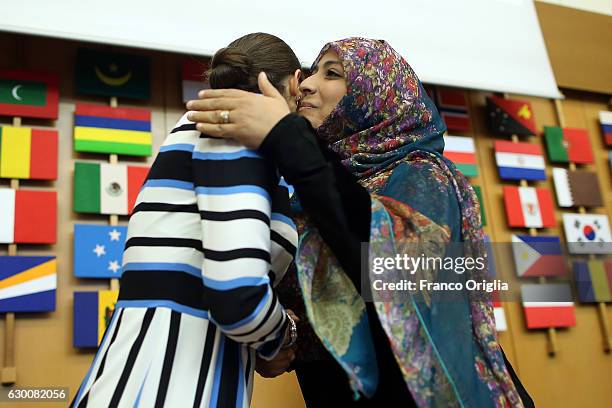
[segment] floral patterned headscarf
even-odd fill
[[[444,145],[442,135],[446,131],[446,127],[433,104],[425,92],[419,79],[405,60],[383,40],[373,40],[361,38],[351,38],[329,43],[323,48],[313,66],[317,64],[321,57],[330,49],[338,54],[344,69],[348,92],[316,131],[320,137],[328,143],[330,148],[341,155],[344,164],[352,173],[361,178],[374,174],[403,158],[410,150],[423,149],[442,153]]]
[[[350,38],[325,44],[313,66],[331,49],[337,53],[343,65],[348,92],[317,130],[318,136],[339,155],[344,166],[372,193],[369,257],[392,257],[417,247],[430,249],[449,242],[469,243],[461,254],[468,257],[486,256],[478,200],[467,179],[443,155],[445,125],[418,78],[405,59],[384,41],[361,38]],[[426,290],[407,299],[393,299],[375,302],[376,311],[407,385],[419,406],[520,407],[522,403],[506,368],[497,338],[491,300],[471,291],[461,293],[457,301],[447,302]],[[376,390],[378,377],[364,302],[314,227],[310,226],[302,233],[296,259],[299,280],[309,320],[317,336],[347,373],[354,390],[370,396]],[[427,277],[438,283],[487,279],[486,271],[462,274],[433,272]]]

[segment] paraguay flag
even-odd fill
[[[562,253],[560,237],[548,236],[512,235],[512,246],[517,275],[520,277],[526,277],[557,276],[566,274],[566,263]]]
[[[0,313],[15,312],[46,312],[55,311],[57,279],[57,269],[55,257],[41,256],[0,256]]]
[[[546,180],[545,165],[542,149],[539,145],[530,143],[505,141],[497,140],[494,145],[496,162],[498,167],[499,175],[502,180],[530,180],[534,181],[541,180]]]
[[[73,345],[78,348],[93,347],[98,347],[105,331],[109,324],[114,311],[118,296],[118,290],[101,290],[103,291],[74,292],[74,308]]]
[[[106,106],[82,103],[77,103],[75,114],[74,143],[75,151],[140,156],[150,156],[152,148],[151,121],[151,112],[145,109],[129,108],[114,108]]]

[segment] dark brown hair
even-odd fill
[[[244,36],[232,42],[228,46],[217,51],[212,59],[210,69],[206,74],[212,89],[224,88],[235,88],[253,92],[259,92],[257,81],[258,74],[262,71],[266,72],[268,78],[278,91],[285,94],[285,88],[282,83],[283,79],[292,74],[301,67],[299,61],[292,49],[281,39],[273,35],[265,33],[253,33]]]

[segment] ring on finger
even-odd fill
[[[222,110],[224,111],[220,111],[219,115],[222,121],[222,123],[226,124],[230,122],[230,112],[226,110]]]

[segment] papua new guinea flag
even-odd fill
[[[496,134],[503,135],[533,135],[537,134],[535,118],[531,104],[527,101],[509,99],[493,96],[487,98],[487,111],[489,126],[491,131]]]

